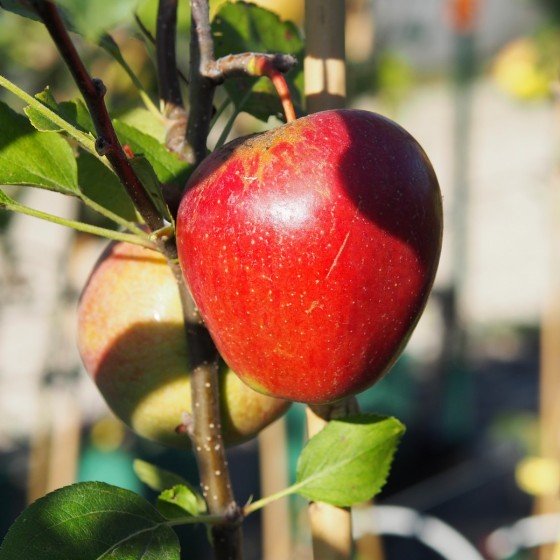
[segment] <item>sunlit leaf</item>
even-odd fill
[[[378,493],[386,481],[397,446],[404,431],[404,426],[397,419],[370,415],[360,415],[340,420],[331,420],[326,427],[309,441],[302,451],[298,463],[295,487],[298,493],[310,500],[326,502],[338,506],[349,506],[366,501]]]
[[[77,170],[76,162],[71,148],[64,138],[55,132],[38,132],[25,117],[17,113],[4,103],[0,103],[0,184],[9,185],[23,184],[36,186],[67,194],[74,194],[78,193]]]
[[[174,183],[182,187],[185,183],[191,168],[189,164],[179,159],[176,154],[170,152],[159,142],[152,136],[143,132],[136,128],[119,120],[114,120],[115,129],[122,144],[128,145],[135,155],[142,155],[148,160],[161,183]]]
[[[164,144],[166,131],[163,121],[151,112],[143,108],[137,107],[119,116],[119,121],[129,126],[138,130],[142,133],[155,138],[160,144]]]

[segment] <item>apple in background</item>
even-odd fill
[[[332,110],[307,116],[268,132],[235,140],[210,155],[191,176],[179,209],[177,228],[179,259],[194,298],[208,328],[225,361],[250,386],[266,394],[307,403],[327,403],[360,392],[378,380],[394,362],[405,345],[425,305],[437,269],[442,239],[442,205],[438,182],[426,154],[410,134],[389,119],[366,111]]]
[[[134,245],[120,242],[110,244],[96,265],[83,291],[78,307],[78,347],[84,364],[109,406],[117,416],[141,436],[169,445],[185,449],[190,445],[188,435],[176,433],[175,428],[182,422],[182,413],[191,411],[190,380],[186,369],[187,353],[180,300],[175,280],[163,257],[159,253]],[[287,410],[290,403],[262,395],[249,388],[230,370],[224,367],[220,375],[222,420],[225,444],[236,444],[252,437]]]

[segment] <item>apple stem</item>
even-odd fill
[[[264,76],[269,78],[274,86],[280,99],[285,115],[287,122],[291,122],[297,119],[290,91],[286,80],[283,74],[273,62],[275,60],[268,57],[260,55],[255,55],[255,75]]]
[[[71,39],[56,5],[50,0],[32,0],[32,6],[44,24],[72,75],[84,98],[93,122],[97,135],[95,146],[99,155],[106,156],[115,172],[146,223],[151,230],[158,230],[164,225],[163,218],[138,177],[134,171],[118,139],[104,100],[106,89],[102,81],[98,79],[94,79],[90,76]]]

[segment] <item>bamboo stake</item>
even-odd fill
[[[353,546],[351,512],[349,508],[341,508],[318,502],[311,502],[308,511],[312,537],[313,549],[313,559],[318,560],[351,560]],[[306,410],[308,437],[311,438],[325,427],[327,421],[309,407]]]
[[[288,472],[286,425],[285,419],[281,418],[259,434],[259,448],[261,491],[262,496],[271,495],[280,491],[289,485]],[[292,557],[292,545],[291,541],[288,497],[273,502],[266,507],[262,509],[262,524],[263,560],[285,560]]]
[[[305,0],[305,18],[306,56],[304,62],[305,91],[307,112],[311,113],[324,110],[344,107],[346,98],[345,37],[345,0],[332,0],[328,2],[321,0]],[[317,560],[350,560],[352,553],[352,535],[350,510],[315,502],[311,503],[308,510],[313,544],[313,557]],[[312,437],[326,425],[326,420],[307,407],[307,425],[308,437]]]
[[[75,400],[67,390],[61,389],[46,389],[43,396],[41,424],[31,440],[30,458],[27,491],[27,499],[29,504],[45,495],[57,489],[75,482],[79,458],[81,417],[79,408]]]
[[[344,107],[346,98],[345,41],[345,0],[332,0],[328,2],[321,0],[305,0],[305,31],[307,52],[304,62],[305,89],[307,112],[311,113],[328,109]]]
[[[560,394],[560,346],[558,342],[560,335],[560,293],[558,286],[560,279],[560,200],[560,168],[557,164],[551,187],[550,204],[551,211],[549,232],[550,240],[550,265],[549,282],[541,322],[541,333],[540,402],[540,453],[542,458],[558,463],[560,459],[560,407],[558,407],[558,398]],[[538,497],[535,504],[536,514],[557,513],[560,509],[560,497],[556,489],[549,493]],[[553,557],[553,546],[542,546],[539,551],[539,560],[548,560]],[[560,102],[557,92],[556,107],[556,121],[560,123]],[[555,141],[558,142],[558,133]]]

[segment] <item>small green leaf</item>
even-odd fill
[[[159,212],[168,222],[172,223],[173,219],[163,196],[160,182],[152,166],[148,160],[144,155],[138,155],[129,161],[135,173],[144,187],[147,193],[155,205]]]
[[[161,183],[174,183],[182,187],[185,183],[191,169],[191,165],[179,159],[175,154],[170,152],[159,142],[153,137],[119,120],[115,120],[113,123],[121,144],[127,144],[136,155],[143,155],[148,160]]]
[[[55,124],[41,113],[35,108],[28,106],[23,109],[31,123],[37,130],[45,132],[49,131],[53,131],[57,132],[62,130],[62,128]],[[59,113],[58,105],[51,93],[49,86],[34,96],[35,98],[52,110]]]
[[[48,86],[41,92],[35,95],[36,99],[49,109],[54,112],[72,126],[86,133],[94,133],[94,127],[88,111],[83,101],[79,98],[72,100],[59,103],[55,100]],[[54,131],[59,132],[64,130],[60,125],[55,123],[36,108],[35,107],[27,106],[24,111],[33,126],[40,131]]]
[[[20,560],[24,559],[43,560],[97,560],[104,558],[119,560],[130,560],[140,558],[144,560],[179,560],[180,554],[178,539],[173,530],[167,525],[164,517],[142,497],[130,491],[99,482],[87,482],[62,488],[38,500],[22,513],[9,530],[0,548],[0,560]]]
[[[204,500],[201,495],[194,490],[191,486],[183,485],[176,485],[163,491],[159,496],[157,505],[158,511],[168,519],[172,519],[180,517],[184,517],[188,515],[195,516],[206,512],[206,505]]]
[[[126,220],[135,222],[138,221],[136,212],[133,204],[117,176],[97,158],[88,152],[80,151],[77,161],[78,171],[78,182],[80,190],[85,196]]]
[[[64,131],[77,141],[82,146],[92,153],[96,153],[95,146],[95,140],[91,134],[85,133],[77,128],[67,121],[55,111],[48,107],[42,102],[27,93],[4,77],[0,75],[0,86],[6,89],[21,99],[47,119],[54,123],[59,129]]]
[[[249,51],[265,53],[285,53],[294,54],[298,59],[298,65],[287,73],[286,77],[296,109],[301,113],[303,102],[303,51],[304,45],[298,29],[292,22],[283,21],[274,13],[249,2],[224,3],[219,9],[212,23],[212,32],[214,37],[216,56],[221,57],[229,54]],[[226,80],[225,87],[237,108],[251,89],[251,94],[243,106],[243,110],[266,122],[270,116],[282,114],[281,103],[273,86],[267,78],[254,79],[236,78]]]
[[[0,102],[0,184],[9,185],[25,184],[44,188],[66,194],[76,195],[78,191],[77,172],[76,162],[70,145],[56,132],[38,132],[25,117],[15,112],[4,103]]]
[[[182,477],[170,471],[161,468],[148,462],[136,458],[133,463],[133,469],[138,478],[151,489],[160,492],[177,485],[181,485],[190,486],[188,482]]]
[[[350,506],[368,500],[378,492],[385,483],[396,448],[404,430],[403,424],[396,419],[371,415],[360,415],[340,420],[331,420],[324,429],[311,439],[302,451],[298,463],[295,488],[297,492],[310,500],[323,502],[342,507]]]

